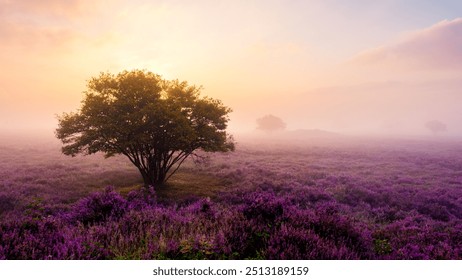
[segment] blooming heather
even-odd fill
[[[75,160],[73,170],[61,163],[59,157],[52,158],[56,163],[37,157],[28,164],[21,164],[11,160],[0,168],[0,259],[462,259],[462,150],[459,144],[445,145],[397,143],[382,144],[374,146],[316,146],[296,149],[276,148],[269,152],[258,147],[243,146],[232,155],[217,155],[206,165],[198,167],[197,173],[219,178],[225,187],[213,197],[186,197],[171,201],[160,201],[155,189],[134,188],[128,192],[123,189],[127,184],[124,180],[133,173],[122,164],[114,161],[112,166],[94,159],[90,164]],[[85,186],[97,182],[102,186],[102,173],[118,184],[92,192]],[[14,159],[13,150],[1,150],[4,156]],[[82,181],[72,180],[68,173],[80,177]]]

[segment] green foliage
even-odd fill
[[[87,154],[102,152],[108,157],[118,154],[124,154],[139,169],[146,186],[164,183],[179,167],[184,160],[199,150],[207,152],[224,152],[234,150],[234,144],[231,137],[226,131],[229,114],[231,110],[216,99],[200,97],[201,88],[189,85],[185,82],[164,80],[158,75],[145,71],[136,70],[122,72],[117,75],[102,73],[88,82],[81,108],[77,112],[64,114],[59,117],[59,126],[55,134],[64,144],[62,150],[64,154],[74,156],[80,153]]]
[[[388,240],[386,239],[375,239],[374,242],[374,251],[379,255],[386,255],[391,253],[392,252],[392,248]]]
[[[280,130],[284,130],[286,128],[286,124],[278,117],[271,115],[265,115],[265,116],[258,119],[257,120],[257,129],[269,132]]]

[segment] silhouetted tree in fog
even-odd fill
[[[102,73],[88,82],[86,94],[80,109],[75,113],[66,113],[59,117],[59,126],[55,134],[64,144],[62,150],[64,154],[74,156],[79,153],[90,154],[102,152],[108,157],[118,154],[123,154],[137,167],[143,178],[145,186],[162,184],[174,173],[189,156],[194,156],[196,151],[214,152],[219,151],[224,152],[234,150],[234,143],[226,130],[230,109],[217,100],[209,98],[199,98],[200,87],[191,86],[184,82],[164,80],[158,75],[145,71],[135,70],[122,72],[117,75]]]
[[[286,126],[286,124],[278,117],[274,116],[270,114],[258,119],[257,120],[257,129],[269,132],[280,130],[284,130]]]
[[[432,131],[435,135],[440,132],[445,132],[447,129],[446,125],[440,121],[436,120],[431,120],[433,121],[428,121],[425,125],[426,128]]]

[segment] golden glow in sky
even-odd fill
[[[170,79],[177,79],[204,86],[203,94],[220,99],[233,109],[231,128],[237,130],[253,130],[256,117],[271,113],[282,117],[290,128],[318,128],[340,131],[385,131],[400,133],[436,117],[450,126],[462,122],[457,104],[461,103],[462,19],[460,1],[382,1],[320,1],[177,1],[25,0],[20,1],[0,0],[0,129],[55,128],[55,114],[77,109],[87,80],[102,71],[117,72],[127,69],[147,69]]]

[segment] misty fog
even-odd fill
[[[431,136],[432,132],[425,127],[426,121],[437,120],[447,125],[447,132],[441,132],[439,136],[456,137],[462,136],[462,116],[460,112],[462,81],[450,81],[446,83],[422,83],[418,84],[394,82],[342,87],[325,88],[312,91],[292,97],[283,95],[264,100],[252,111],[253,106],[249,104],[243,109],[236,105],[234,118],[240,122],[231,123],[232,128],[239,130],[239,125],[250,131],[256,123],[250,121],[266,113],[272,113],[282,118],[287,124],[287,129],[291,130],[304,129],[318,129],[347,134],[397,136]]]

